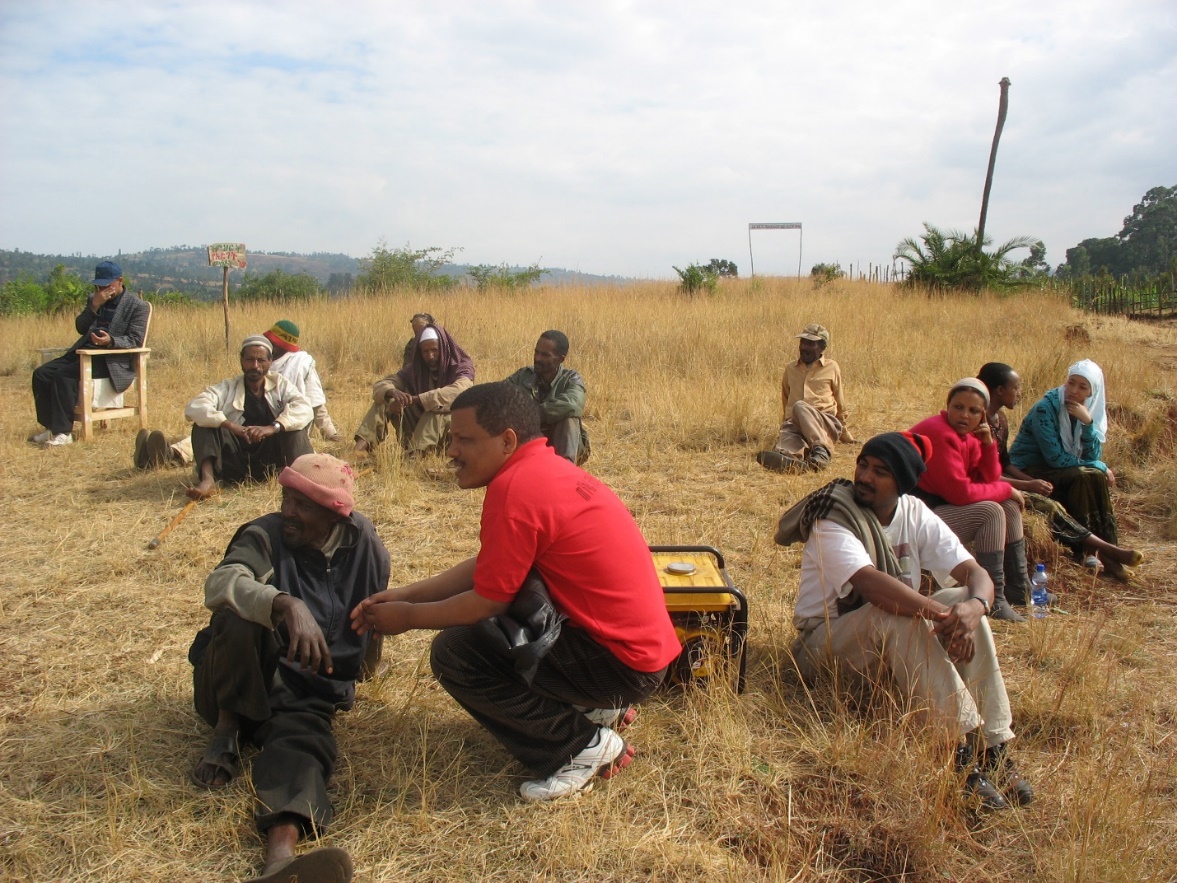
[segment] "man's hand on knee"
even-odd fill
[[[333,661],[323,632],[303,601],[281,592],[275,599],[273,605],[279,621],[286,623],[289,645],[286,660],[291,663],[297,659],[303,669],[329,674],[333,673]]]

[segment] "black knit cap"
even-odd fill
[[[862,446],[861,454],[875,457],[883,461],[892,473],[900,495],[910,493],[916,486],[920,477],[926,470],[926,461],[932,457],[932,447],[930,439],[925,436],[907,432],[890,432],[873,437]]]

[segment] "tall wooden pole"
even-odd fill
[[[230,342],[230,327],[228,327],[228,267],[224,267],[225,275],[221,279],[221,304],[225,304],[225,352],[233,352],[233,346]]]
[[[985,182],[977,233],[977,248],[978,254],[982,251],[987,217],[988,205],[998,147],[1006,117],[1008,106],[1008,91],[1011,83],[1008,77],[1003,77],[999,83],[1000,93],[998,118],[992,143]]]

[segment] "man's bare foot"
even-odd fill
[[[239,725],[236,717],[223,712],[211,736],[203,756],[193,769],[191,776],[194,783],[206,788],[215,789],[221,788],[229,784],[238,772],[239,757],[238,736]]]
[[[187,489],[186,493],[189,498],[196,501],[206,500],[214,496],[219,492],[215,480],[207,481],[201,481],[196,485]]]

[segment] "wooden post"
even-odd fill
[[[228,284],[229,266],[223,267],[223,275],[222,296],[224,313],[225,329],[225,343],[227,352],[231,352],[231,335],[228,290]]]

